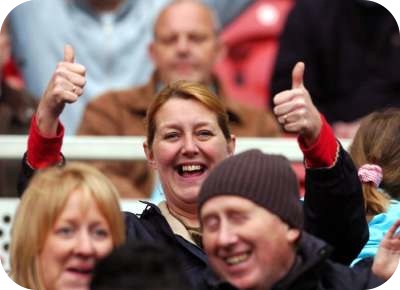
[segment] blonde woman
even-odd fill
[[[24,193],[16,214],[11,235],[11,276],[15,282],[26,288],[38,290],[87,290],[95,263],[110,252],[115,246],[119,245],[125,240],[123,219],[120,210],[117,193],[115,188],[102,173],[88,165],[72,162],[64,167],[54,167],[38,173],[33,179]]]

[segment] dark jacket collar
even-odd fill
[[[292,285],[296,284],[296,287],[303,289],[316,289],[316,285],[318,282],[322,266],[331,254],[332,248],[323,241],[305,232],[303,232],[298,244],[296,260],[292,268],[282,281],[277,283],[273,288],[274,290],[285,289],[289,289]],[[315,279],[311,278],[314,275]]]
[[[140,219],[149,221],[152,223],[156,223],[158,224],[157,228],[161,230],[164,234],[164,236],[168,236],[174,239],[186,249],[205,263],[208,263],[206,255],[204,251],[200,248],[191,242],[186,240],[182,237],[174,233],[161,211],[159,207],[155,205],[150,202],[144,201],[140,201],[147,205],[145,209],[140,216]]]

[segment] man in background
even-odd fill
[[[75,134],[87,103],[96,96],[112,89],[123,89],[145,83],[151,74],[153,67],[147,53],[147,48],[152,38],[152,29],[154,20],[162,8],[172,0],[32,0],[18,6],[10,14],[10,25],[12,38],[13,50],[16,60],[22,71],[28,89],[31,93],[39,98],[43,93],[62,54],[65,42],[71,44],[76,52],[78,62],[83,64],[87,70],[87,83],[84,94],[79,103],[72,106],[67,106],[61,115],[61,119],[65,125],[65,131],[67,135]],[[223,24],[227,23],[251,3],[251,0],[203,0],[216,10],[219,15],[223,16]]]
[[[126,90],[112,91],[101,96],[89,103],[83,117],[78,133],[82,135],[101,135],[140,136],[145,135],[144,119],[147,109],[153,100],[155,95],[164,85],[177,80],[187,80],[205,84],[225,101],[228,111],[232,132],[238,136],[278,136],[280,131],[274,117],[263,110],[254,109],[230,100],[226,97],[222,86],[212,74],[214,64],[223,52],[223,48],[218,36],[219,24],[214,12],[200,1],[192,0],[178,0],[172,2],[164,8],[156,20],[154,28],[154,40],[149,47],[149,52],[155,66],[155,70],[149,82],[143,86],[135,87]],[[98,167],[111,179],[120,191],[123,197],[149,197],[155,186],[154,178],[145,161],[123,161],[113,162],[94,162]]]

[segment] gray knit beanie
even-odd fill
[[[303,218],[302,207],[299,200],[299,193],[298,182],[289,162],[286,158],[280,155],[263,154],[260,150],[249,150],[226,159],[213,169],[203,184],[198,199],[198,207],[199,211],[208,199],[218,196],[233,195],[242,197],[250,200],[266,209],[279,217],[290,226],[295,228],[302,229],[303,225]]]

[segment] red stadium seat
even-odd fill
[[[25,84],[20,71],[15,62],[12,58],[9,58],[4,64],[1,70],[2,81],[6,82],[7,84],[17,90],[25,87]]]
[[[222,39],[227,48],[227,53],[216,66],[215,70],[216,74],[224,85],[227,95],[244,103],[260,107],[266,107],[268,103],[269,93],[269,85],[278,47],[279,37],[285,23],[287,15],[293,5],[293,0],[258,0],[252,5],[222,32]]]

